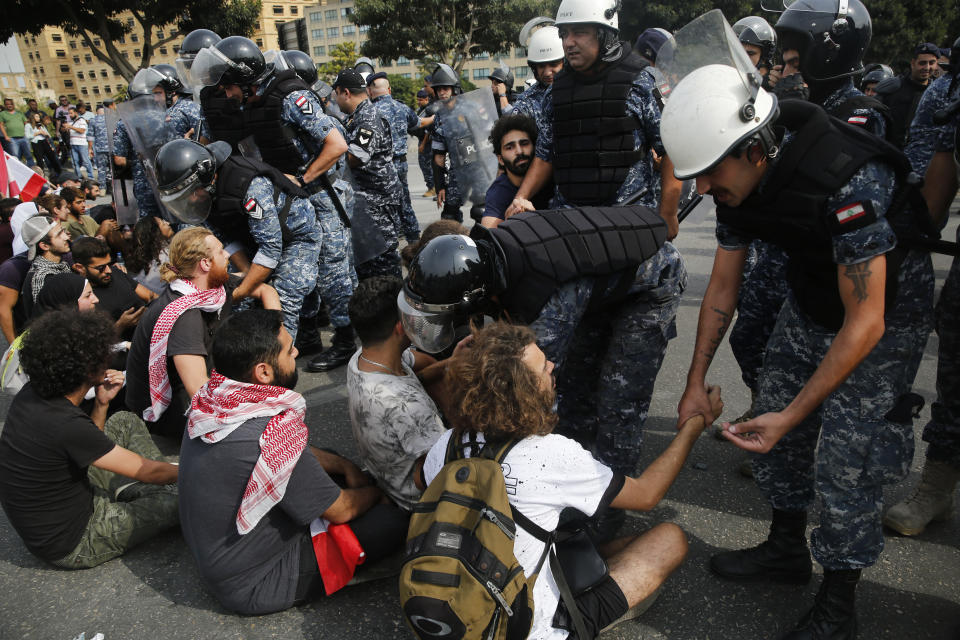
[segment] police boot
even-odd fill
[[[454,220],[460,223],[464,222],[461,208],[453,206],[448,203],[445,203],[441,212],[441,219],[445,219]]]
[[[317,316],[311,317],[301,317],[295,345],[301,355],[310,355],[318,353],[324,349],[323,345]]]
[[[766,580],[796,584],[804,584],[810,581],[812,570],[812,564],[806,541],[806,526],[807,516],[805,511],[787,511],[774,509],[772,522],[767,540],[758,546],[746,549],[720,553],[711,557],[710,568],[721,577],[734,580]]]
[[[349,326],[335,328],[331,347],[325,350],[319,355],[308,363],[307,370],[311,372],[318,372],[331,370],[346,364],[352,356],[356,349],[353,328]]]
[[[855,593],[861,570],[825,570],[823,580],[815,597],[814,605],[800,620],[795,630],[783,636],[780,640],[854,640],[857,636],[857,623],[855,609]]]
[[[926,459],[920,483],[912,495],[889,509],[883,518],[883,525],[905,536],[920,535],[929,523],[947,519],[952,512],[957,484],[960,479],[960,471],[945,463]]]

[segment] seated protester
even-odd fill
[[[151,431],[179,440],[186,422],[185,413],[192,397],[208,379],[208,358],[215,330],[231,313],[230,296],[240,280],[227,274],[227,257],[222,245],[207,228],[191,227],[176,234],[170,244],[169,261],[161,267],[161,274],[169,284],[146,309],[135,330],[127,360],[126,404],[130,410],[143,417]],[[261,285],[251,294],[266,308],[280,309],[277,293],[267,285]]]
[[[87,200],[96,200],[100,195],[100,189],[99,185],[95,180],[86,179],[81,182],[81,189],[84,193]]]
[[[46,213],[54,217],[61,222],[61,226],[65,224],[69,221],[69,208],[65,199],[57,193],[48,193],[35,199],[35,202],[40,209],[41,213]]]
[[[99,236],[104,237],[110,232],[117,229],[117,224],[115,220],[106,220],[99,225],[91,216],[85,214],[86,208],[86,196],[82,190],[70,187],[64,187],[59,194],[66,200],[68,208],[68,220],[63,226],[70,235],[71,241],[75,240],[83,236]]]
[[[344,458],[309,446],[304,397],[292,390],[297,383],[296,349],[278,311],[253,310],[236,313],[218,329],[212,348],[215,371],[193,399],[180,456],[180,506],[182,535],[195,558],[204,581],[224,607],[241,614],[261,614],[282,610],[325,594],[330,595],[351,580],[357,562],[373,563],[402,547],[408,519],[397,507],[382,503],[382,494],[358,467]],[[343,477],[347,488],[341,489],[328,473]],[[336,560],[346,564],[343,573],[330,568]]]
[[[168,247],[174,232],[170,224],[165,220],[156,216],[147,216],[140,219],[134,227],[131,249],[125,253],[126,267],[135,280],[155,293],[159,294],[167,284],[160,275],[160,266],[168,260]]]
[[[535,524],[549,532],[557,528],[561,511],[570,507],[593,517],[609,507],[646,511],[654,508],[674,481],[692,447],[706,426],[701,415],[684,422],[670,446],[637,478],[625,477],[599,462],[575,440],[551,433],[556,424],[553,365],[536,345],[534,333],[526,327],[497,322],[475,332],[468,350],[447,364],[447,383],[457,412],[451,419],[458,427],[444,434],[428,453],[418,482],[430,482],[443,467],[450,436],[458,434],[466,444],[474,434],[478,442],[519,440],[503,460],[507,486],[516,488],[507,494],[510,504]],[[614,540],[599,551],[608,557],[609,576],[576,598],[590,638],[612,623],[638,616],[668,576],[679,566],[688,548],[683,531],[674,524],[662,523],[641,535]],[[541,567],[533,590],[534,609],[530,638],[566,638],[573,627],[559,593],[549,562]],[[518,525],[514,546],[515,555],[527,575],[534,573],[545,544]],[[716,387],[710,391],[712,407],[723,407]],[[475,453],[467,446],[463,455]]]
[[[0,330],[9,345],[23,329],[26,319],[24,312],[24,307],[20,294],[26,275],[30,268],[31,264],[25,252],[16,255],[0,264]]]
[[[486,227],[495,227],[505,219],[505,211],[511,204],[532,162],[536,145],[538,130],[534,118],[521,114],[509,114],[496,121],[490,135],[493,149],[504,172],[497,176],[488,189],[485,199],[485,206],[481,224]],[[553,192],[552,180],[530,199],[536,209],[547,209]]]
[[[176,488],[164,487],[177,481],[177,467],[162,461],[141,420],[129,412],[119,412],[106,419],[107,407],[122,385],[123,373],[105,369],[116,336],[109,318],[95,311],[60,310],[47,313],[34,323],[24,339],[20,359],[30,380],[12,401],[0,440],[0,504],[17,532],[32,554],[60,568],[77,569],[100,565],[178,523]],[[92,413],[88,416],[77,407],[92,386],[96,389]]]
[[[61,259],[69,250],[68,235],[56,219],[43,215],[37,215],[24,222],[21,231],[22,238],[28,248],[27,257],[31,265],[25,277],[21,292],[24,305],[24,318],[31,317],[34,304],[46,278],[52,274],[70,272],[70,267]]]
[[[66,171],[59,174],[53,179],[53,183],[57,186],[57,192],[60,193],[65,188],[80,189],[82,182],[80,176],[75,173],[70,171]]]
[[[100,302],[97,308],[107,313],[113,318],[121,340],[130,340],[138,323],[146,308],[146,304],[158,296],[138,283],[122,270],[111,266],[112,262],[110,248],[104,240],[96,237],[82,237],[72,242],[73,271],[85,277],[93,287]]]
[[[11,227],[14,234],[14,238],[12,248],[14,255],[27,252],[27,247],[21,236],[22,225],[25,220],[43,212],[38,209],[39,198],[29,202],[24,202],[16,206],[10,220]]]
[[[412,472],[418,458],[425,454],[446,430],[438,409],[418,376],[426,374],[428,380],[442,376],[445,367],[426,354],[409,349],[411,343],[402,326],[396,301],[404,283],[394,276],[376,276],[360,282],[348,304],[351,323],[358,335],[362,346],[348,362],[347,387],[351,425],[363,467],[375,478],[380,488],[400,507],[409,512],[422,493],[414,484]]]

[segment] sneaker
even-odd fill
[[[139,494],[139,489],[145,484],[139,481],[134,481],[122,485],[115,490],[114,497],[114,501],[119,502],[127,502],[136,499]]]

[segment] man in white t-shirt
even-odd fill
[[[556,530],[562,510],[571,507],[592,517],[607,507],[645,511],[654,508],[674,481],[692,447],[706,425],[700,415],[685,422],[666,451],[637,478],[623,476],[598,461],[575,440],[551,433],[555,425],[553,365],[536,345],[534,333],[526,327],[498,322],[476,332],[468,348],[448,363],[447,379],[455,423],[477,432],[479,441],[486,437],[519,439],[502,464],[510,503],[535,524],[548,531]],[[599,549],[608,561],[609,577],[576,599],[589,637],[614,624],[641,615],[663,582],[680,565],[688,548],[683,530],[671,523],[662,523],[643,534],[616,539]],[[543,565],[534,586],[534,617],[529,638],[559,640],[567,637],[573,626],[560,599],[558,587],[548,562]],[[513,550],[526,575],[532,575],[545,544],[519,526]],[[443,435],[427,454],[418,483],[429,483],[442,468],[450,432]],[[717,410],[723,409],[718,388],[710,390],[710,401]]]
[[[88,179],[92,179],[93,175],[91,159],[93,154],[92,147],[88,142],[87,137],[88,121],[79,115],[75,107],[71,107],[70,111],[71,123],[62,125],[69,132],[70,148],[75,172],[79,174],[81,165],[86,169]]]
[[[445,366],[424,353],[410,350],[410,341],[402,327],[396,302],[403,282],[394,276],[378,276],[363,280],[355,290],[349,304],[349,317],[362,345],[348,362],[347,385],[351,423],[363,466],[375,479],[380,488],[399,506],[409,512],[422,493],[414,484],[412,472],[417,459],[423,456],[446,430],[437,406],[424,387],[421,377],[429,381],[441,377]]]

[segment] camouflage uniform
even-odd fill
[[[544,119],[543,110],[543,104],[549,85],[543,85],[539,83],[527,89],[517,97],[512,106],[510,113],[527,115],[535,120],[538,130],[543,131],[550,123]]]
[[[885,310],[886,330],[876,347],[822,404],[775,444],[769,453],[753,457],[753,471],[756,482],[775,510],[800,511],[810,508],[816,495],[821,499],[820,523],[810,536],[813,557],[827,570],[859,569],[874,564],[884,546],[880,519],[884,485],[898,482],[908,473],[913,453],[913,428],[909,419],[887,417],[902,395],[910,391],[930,328],[934,279],[929,255],[910,251],[899,268],[897,301]],[[782,410],[796,397],[823,359],[837,334],[814,323],[800,310],[793,294],[789,292],[767,346],[755,414]],[[895,187],[894,171],[886,165],[869,161],[836,194],[827,200],[823,210],[829,214],[855,202],[870,201],[877,216],[876,222],[832,238],[834,260],[839,266],[859,263],[893,249],[897,240],[883,214],[890,204]],[[724,224],[717,224],[717,236],[720,247],[731,250],[747,248],[750,240]]]
[[[688,278],[682,256],[670,242],[666,242],[659,252],[641,266],[626,300],[609,309],[583,316],[593,285],[583,280],[559,289],[549,301],[532,327],[538,335],[538,343],[558,367],[557,385],[560,421],[558,433],[566,433],[588,447],[595,444],[596,457],[616,471],[633,476],[641,452],[642,430],[653,393],[654,385],[669,340],[676,337],[676,311]],[[659,135],[660,109],[653,95],[653,81],[647,73],[639,73],[627,98],[626,111],[637,117],[642,126],[634,132],[636,148],[655,149],[661,156],[665,154]],[[646,190],[639,203],[657,210],[660,196],[660,176],[654,172],[651,155],[647,155],[630,169],[616,196],[616,202],[622,202],[635,193]],[[549,87],[544,94],[543,120],[552,125],[541,128],[536,147],[537,156],[549,162],[553,159],[553,116],[552,93]],[[575,206],[560,195],[558,189],[554,206],[564,207]]]
[[[140,217],[155,216],[162,216],[161,211],[147,177],[142,161],[132,145],[125,123],[121,119],[118,123],[113,137],[114,147],[114,155],[126,158],[131,167],[133,183],[133,191],[138,207]]]
[[[399,255],[397,251],[401,222],[400,184],[393,161],[393,143],[390,135],[389,124],[369,100],[363,100],[351,115],[347,123],[347,141],[350,153],[361,162],[353,170],[355,185],[355,197],[363,201],[386,241],[387,248],[381,255],[356,266],[358,278],[363,279],[377,275],[401,275]]]
[[[105,190],[112,179],[110,151],[107,135],[105,117],[102,113],[94,117],[90,122],[90,129],[93,136],[94,144],[95,160],[97,168],[97,175],[98,183],[101,189]]]
[[[922,176],[934,154],[940,137],[946,132],[951,136],[953,128],[951,124],[936,125],[933,121],[934,114],[945,107],[957,97],[956,87],[951,93],[954,75],[946,74],[932,81],[921,97],[909,130],[908,142],[904,150],[915,172]]]
[[[476,109],[473,103],[468,101],[457,101],[456,95],[447,103],[452,107],[461,111],[456,115],[449,110],[440,109],[434,122],[432,134],[432,147],[434,154],[448,154],[450,163],[445,197],[450,209],[457,209],[457,214],[453,216],[458,222],[462,222],[462,213],[458,211],[466,201],[474,205],[482,205],[485,199],[486,191],[496,175],[488,176],[485,164],[475,161],[475,154],[484,152],[483,147],[491,144],[486,136],[475,136],[473,125],[490,116]],[[449,217],[450,213],[444,212],[441,217]]]
[[[211,140],[211,135],[202,116],[200,105],[191,99],[182,96],[166,111],[166,121],[177,137],[181,138],[185,136],[192,130],[191,138],[197,141],[198,135]]]
[[[426,186],[428,190],[434,189],[433,173],[432,166],[432,149],[430,144],[428,143],[425,150],[421,152],[418,145],[418,163],[424,178]],[[432,130],[432,126],[426,128],[418,129],[414,135],[418,138],[418,143],[422,143],[424,137]],[[429,104],[418,112],[418,117],[423,118],[430,106]]]
[[[284,207],[288,195],[280,192],[278,200],[274,204],[274,185],[267,177],[259,176],[251,181],[245,196],[250,234],[256,245],[256,252],[251,262],[274,270],[269,282],[276,290],[280,299],[284,325],[295,340],[297,334],[299,318],[304,298],[317,286],[318,261],[321,245],[321,236],[314,207],[308,199],[296,198],[290,208],[284,225],[289,233],[290,239],[284,244],[278,211]],[[250,200],[255,202],[251,211]]]
[[[401,222],[402,232],[409,243],[414,243],[419,238],[420,230],[412,205],[407,177],[408,171],[408,166],[406,158],[407,148],[407,130],[419,128],[422,121],[410,107],[394,99],[389,94],[385,94],[370,100],[389,123],[393,147],[393,161],[402,190],[402,209]]]
[[[316,285],[319,294],[329,311],[331,323],[335,328],[349,326],[348,307],[356,279],[351,260],[351,244],[349,227],[345,225],[328,193],[319,184],[311,184],[309,189],[315,193],[309,198],[316,212],[317,230],[322,238],[319,244],[319,267],[317,272]],[[332,117],[325,114],[315,94],[307,90],[297,90],[287,95],[283,101],[281,118],[295,127],[301,134],[293,139],[294,145],[300,150],[303,163],[309,162],[320,153],[327,137],[334,129],[343,132],[341,125]],[[349,187],[344,181],[337,179],[345,161],[341,158],[328,172],[328,177],[341,196],[341,201],[346,201]],[[303,311],[305,317],[315,316],[320,306],[312,300]]]
[[[853,125],[862,126],[879,137],[885,137],[886,131],[886,122],[881,113],[874,109],[854,109],[847,118],[847,122]],[[865,95],[854,86],[852,78],[847,78],[842,86],[828,96],[821,105],[827,113],[834,115],[847,100]]]

